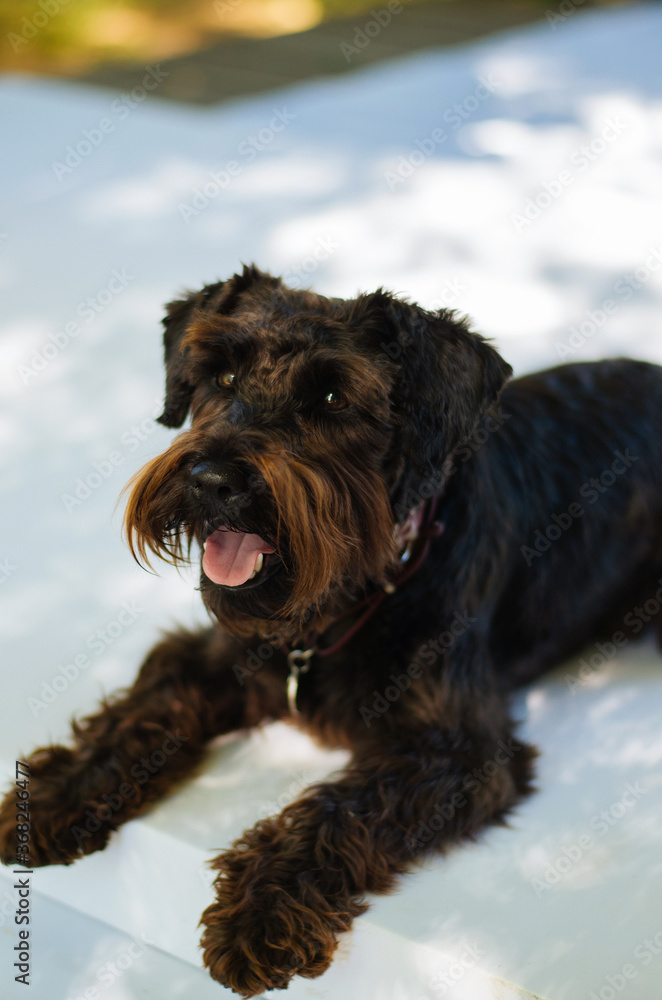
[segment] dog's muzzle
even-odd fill
[[[221,586],[235,588],[256,580],[264,573],[269,556],[275,553],[275,548],[259,535],[233,527],[239,521],[242,511],[252,503],[246,476],[237,466],[228,462],[218,463],[199,461],[192,467],[190,475],[192,493],[211,522],[221,520],[229,522],[208,535],[204,542],[202,568],[205,575],[211,582]]]

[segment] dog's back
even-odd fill
[[[491,499],[500,522],[486,509],[486,516],[507,553],[493,621],[492,648],[497,664],[513,681],[525,680],[593,640],[620,634],[629,642],[657,615],[653,606],[662,583],[662,367],[643,362],[621,359],[568,365],[513,380],[502,392],[501,425],[478,455],[474,474],[481,480],[489,479]],[[638,606],[649,600],[649,612],[637,613]]]

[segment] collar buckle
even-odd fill
[[[299,711],[296,704],[299,684],[299,677],[309,671],[310,667],[310,660],[317,650],[313,647],[304,650],[300,649],[295,649],[290,651],[287,656],[287,662],[290,669],[286,684],[288,706],[291,716],[299,716]]]

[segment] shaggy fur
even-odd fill
[[[328,746],[349,748],[351,763],[339,776],[311,787],[278,815],[260,822],[216,859],[216,899],[202,916],[204,960],[213,978],[245,997],[287,986],[293,976],[317,977],[329,966],[340,934],[367,908],[366,893],[386,893],[416,860],[477,835],[487,823],[500,822],[530,789],[535,751],[514,736],[508,709],[508,692],[623,624],[623,615],[655,592],[662,569],[662,369],[627,359],[566,366],[506,383],[511,370],[495,350],[450,311],[431,313],[381,291],[346,301],[290,289],[253,267],[170,304],[165,322],[166,404],[161,423],[178,429],[191,414],[191,425],[132,482],[125,523],[135,557],[185,561],[193,545],[257,537],[265,561],[255,576],[236,584],[201,573],[201,594],[216,625],[198,633],[175,632],[153,649],[131,690],[107,701],[98,713],[75,726],[72,747],[51,746],[36,751],[31,762],[32,865],[65,863],[104,847],[112,830],[143,811],[198,766],[210,738],[278,719],[291,720]],[[0,811],[0,851],[7,864],[15,861],[15,799],[10,793]]]

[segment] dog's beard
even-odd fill
[[[278,519],[276,534],[279,552],[286,552],[291,587],[288,600],[282,611],[286,618],[295,618],[322,609],[333,593],[348,587],[354,591],[364,586],[369,579],[379,583],[386,583],[386,573],[394,558],[393,517],[386,489],[380,476],[370,470],[348,465],[345,458],[326,456],[324,463],[312,464],[283,452],[255,453],[248,458],[265,482],[275,501]]]
[[[129,481],[123,492],[130,492],[124,519],[124,528],[130,551],[139,564],[151,568],[149,553],[176,566],[188,562],[192,543],[196,536],[194,516],[183,472],[192,459],[189,435],[185,433],[176,438],[168,450],[150,461]]]
[[[148,552],[174,564],[187,563],[194,539],[201,545],[210,537],[202,562],[201,591],[208,610],[227,628],[239,635],[276,633],[292,636],[313,625],[313,621],[361,590],[369,580],[383,585],[396,557],[393,538],[394,521],[386,488],[378,472],[348,462],[346,456],[324,456],[324,461],[312,463],[282,450],[249,453],[242,458],[255,469],[263,488],[235,513],[227,510],[217,516],[196,506],[187,485],[192,449],[185,433],[163,455],[149,463],[134,479],[124,522],[130,546],[137,561],[149,565]],[[251,572],[259,551],[263,553],[263,566],[252,580]]]

